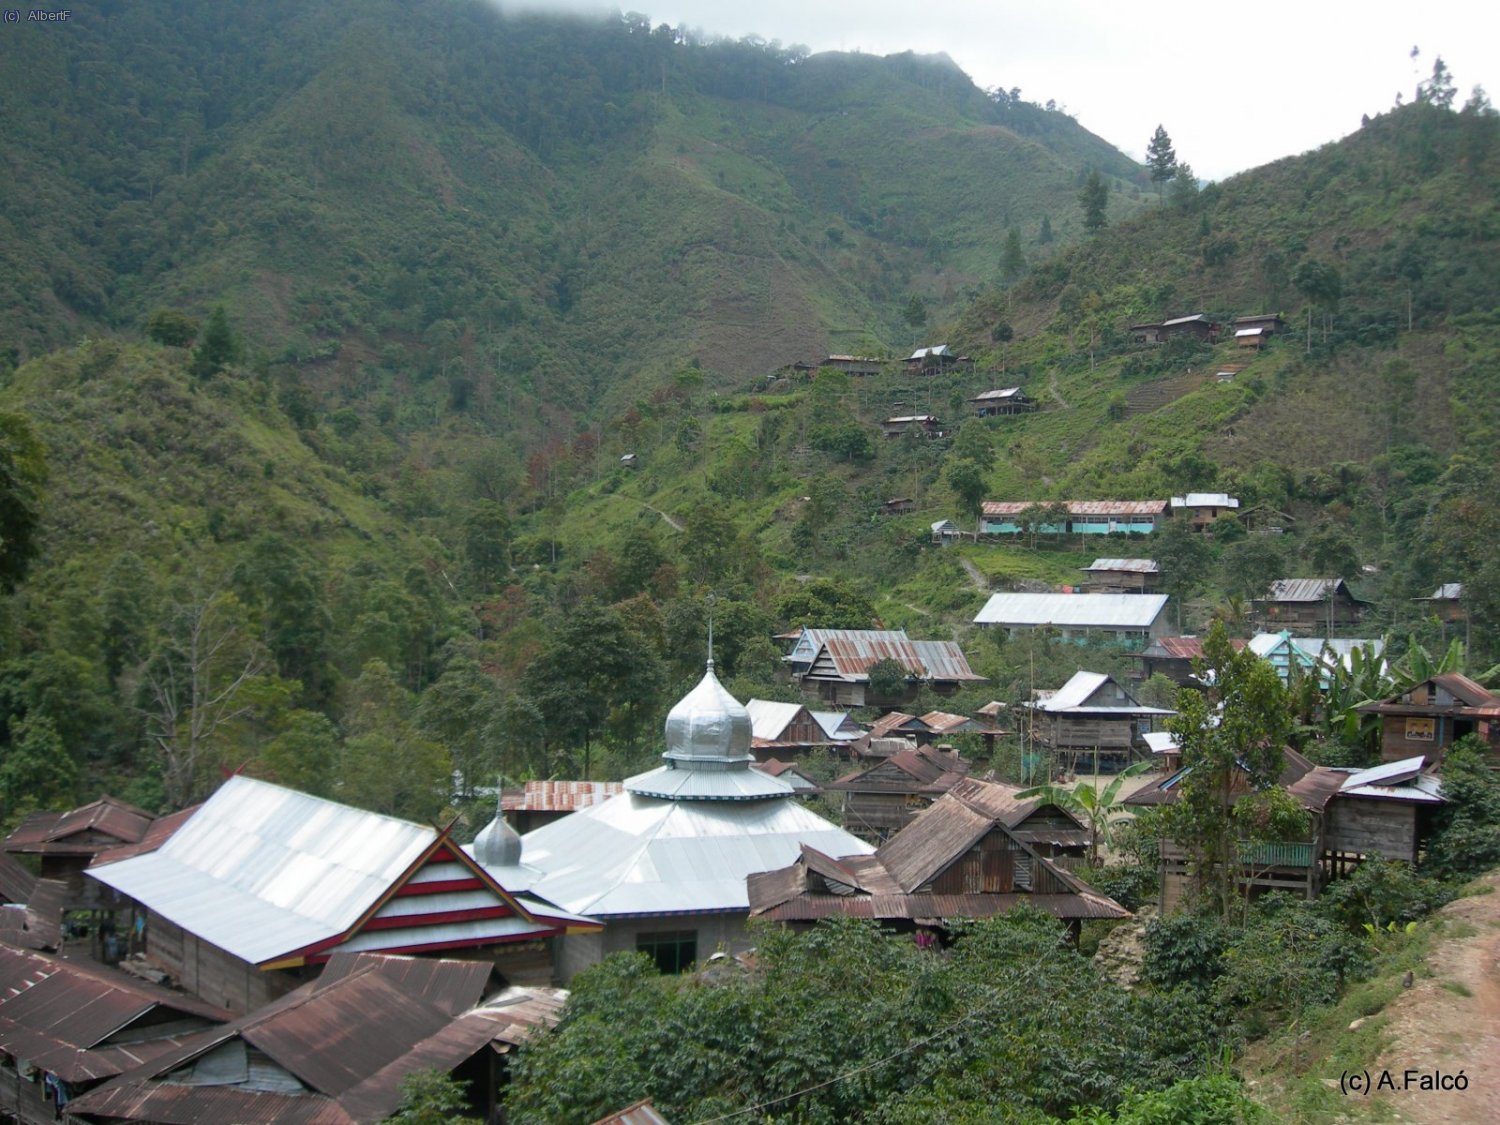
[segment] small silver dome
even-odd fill
[[[476,836],[469,850],[474,859],[483,867],[514,867],[521,863],[522,839],[505,819],[497,806],[496,816]]]
[[[687,764],[700,763],[750,762],[752,726],[747,709],[725,689],[715,675],[711,658],[704,676],[697,686],[672,708],[665,722],[666,760]]]

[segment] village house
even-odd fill
[[[922,436],[933,438],[941,438],[946,436],[939,418],[933,415],[921,414],[889,417],[882,422],[882,432],[887,439],[900,438],[910,432],[914,432]]]
[[[886,839],[907,824],[915,813],[945,793],[969,773],[972,763],[958,755],[928,745],[903,749],[869,766],[860,768],[824,786],[824,792],[840,803],[843,828],[861,839],[876,843]],[[897,716],[909,720],[913,716]]]
[[[1343,578],[1291,578],[1274,581],[1265,596],[1252,602],[1257,619],[1270,630],[1286,630],[1296,635],[1321,635],[1331,637],[1338,629],[1358,624],[1368,603],[1354,596]]]
[[[735,954],[756,944],[745,928],[749,910],[745,876],[792,862],[804,844],[836,854],[868,852],[870,846],[804,807],[791,783],[752,768],[750,713],[721,686],[710,664],[701,682],[673,707],[666,720],[664,766],[624,780],[625,793],[522,837],[517,866],[535,873],[530,893],[569,912],[601,921],[603,930],[570,932],[562,941],[556,976],[565,983],[581,970],[620,950],[646,952],[666,973],[684,970],[719,949]]]
[[[529,780],[521,788],[504,790],[500,799],[500,811],[517,833],[524,833],[611,798],[624,791],[621,782],[562,780]]]
[[[1283,629],[1280,633],[1258,633],[1244,644],[1258,656],[1272,665],[1284,684],[1290,684],[1294,674],[1305,677],[1315,676],[1322,688],[1328,687],[1337,666],[1350,667],[1355,650],[1366,650],[1374,659],[1380,659],[1384,651],[1384,640],[1376,638],[1313,638],[1295,637]]]
[[[1500,767],[1500,696],[1460,673],[1445,673],[1431,677],[1407,690],[1384,700],[1359,706],[1357,711],[1381,717],[1381,750],[1384,761],[1402,760],[1414,754],[1422,754],[1439,767],[1454,742],[1468,735],[1477,735],[1488,743],[1496,765]]]
[[[1082,569],[1087,576],[1083,584],[1085,592],[1114,594],[1135,593],[1156,593],[1161,589],[1162,577],[1160,568],[1156,560],[1133,558],[1097,558],[1087,567]]]
[[[1427,612],[1445,625],[1467,621],[1467,611],[1464,601],[1464,587],[1462,583],[1452,582],[1440,585],[1430,596],[1413,600],[1424,604]]]
[[[509,988],[492,993],[488,967],[483,962],[340,953],[333,958],[322,975],[283,998],[219,1026],[185,1035],[170,1050],[152,1052],[135,1068],[82,1095],[68,1106],[69,1120],[88,1123],[159,1122],[290,1122],[359,1125],[387,1120],[401,1108],[404,1079],[419,1071],[437,1071],[462,1084],[464,1102],[459,1111],[488,1122],[500,1120],[500,1095],[509,1054],[539,1032],[558,1024],[565,995],[551,988]]]
[[[958,643],[951,641],[913,641],[901,630],[826,630],[802,628],[784,659],[794,683],[807,693],[834,705],[852,707],[897,704],[913,696],[922,683],[939,693],[951,692],[966,684],[984,680],[972,672]],[[869,669],[886,659],[900,666],[906,672],[906,684],[895,698],[879,698],[870,690]]]
[[[881,515],[887,517],[906,514],[914,510],[916,506],[914,501],[908,497],[895,497],[887,500],[882,503],[879,510]]]
[[[1149,501],[983,501],[981,508],[980,533],[995,535],[1018,535],[1023,533],[1096,535],[1115,534],[1150,534],[1158,530],[1167,516],[1168,502],[1164,500]]]
[[[1164,343],[1176,337],[1188,337],[1209,343],[1216,342],[1221,326],[1202,313],[1165,320],[1161,322],[1131,325],[1129,331],[1138,343]]]
[[[1142,649],[1153,639],[1168,634],[1165,609],[1169,597],[1163,594],[1042,594],[1013,592],[993,594],[973,620],[977,626],[1005,629],[1012,636],[1039,628],[1052,629],[1061,639],[1081,642],[1091,639],[1104,640],[1126,649]]]
[[[1235,318],[1232,327],[1237,346],[1243,348],[1262,349],[1275,334],[1285,333],[1287,326],[1286,321],[1277,314],[1262,314]]]
[[[944,519],[932,523],[930,527],[932,542],[943,547],[947,547],[961,541],[963,537],[963,531],[950,520]]]
[[[992,417],[1012,415],[1033,412],[1039,408],[1039,404],[1028,397],[1019,386],[986,391],[968,400],[974,406],[978,417]]]
[[[1203,638],[1198,636],[1164,636],[1156,638],[1136,655],[1141,661],[1140,679],[1145,680],[1159,673],[1180,686],[1202,688],[1194,673],[1193,663],[1203,657]],[[1236,651],[1242,650],[1248,642],[1239,638],[1234,638],[1229,642]]]
[[[946,343],[916,349],[904,362],[907,372],[928,375],[944,373],[960,368],[972,368],[974,362],[971,358],[958,355]]]
[[[879,375],[885,362],[877,358],[846,355],[829,355],[817,366],[841,371],[853,377],[863,377]]]
[[[1168,709],[1144,706],[1109,674],[1077,671],[1064,686],[1029,703],[1033,743],[1047,747],[1057,758],[1063,772],[1072,773],[1091,766],[1097,771],[1102,762],[1113,772],[1150,752],[1143,735],[1175,712]]]
[[[1315,766],[1300,754],[1286,749],[1279,784],[1311,815],[1307,839],[1261,843],[1247,850],[1236,881],[1249,891],[1284,890],[1308,899],[1318,896],[1330,880],[1345,875],[1371,856],[1414,863],[1431,826],[1431,816],[1443,802],[1440,782],[1427,771],[1422,757],[1365,769]],[[1195,876],[1185,850],[1173,840],[1161,842],[1162,872],[1161,909],[1172,909],[1193,889]],[[1141,808],[1171,803],[1192,767],[1183,767],[1126,798],[1126,806]],[[1248,776],[1236,770],[1227,799],[1234,800],[1248,792]]]
[[[234,1014],[98,964],[59,958],[0,944],[0,1115],[30,1125],[52,1125],[80,1094],[151,1059],[174,1051],[186,1036],[232,1019]]]
[[[809,796],[818,793],[821,788],[817,780],[794,761],[785,761],[773,757],[752,763],[752,768],[788,783],[799,796]]]
[[[1012,786],[966,779],[919,814],[871,855],[834,856],[806,846],[790,866],[748,878],[752,916],[803,926],[833,915],[875,919],[896,932],[923,931],[945,937],[949,921],[992,917],[1024,904],[1065,921],[1075,938],[1083,920],[1123,918],[1129,913],[1116,902],[1094,891],[1047,856],[1054,847],[1081,852],[1089,833],[1069,812],[1041,799],[1019,800]]]
[[[777,757],[801,756],[816,751],[825,752],[833,748],[831,739],[809,709],[802,704],[752,699],[745,704],[752,726],[751,754],[762,763]]]
[[[66,905],[68,909],[89,909],[112,904],[113,898],[100,886],[85,878],[85,871],[96,856],[112,849],[140,843],[156,820],[150,813],[107,795],[83,806],[66,811],[39,811],[28,816],[4,841],[4,851],[10,855],[35,856],[39,863],[40,877],[45,880],[59,880],[67,886]]]
[[[1236,516],[1240,505],[1239,500],[1224,493],[1197,493],[1191,492],[1183,496],[1173,496],[1170,500],[1172,518],[1187,518],[1193,530],[1201,532],[1212,528],[1215,520],[1223,516]]]
[[[441,830],[354,808],[240,775],[229,779],[156,849],[90,867],[89,876],[114,889],[127,905],[116,912],[119,932],[132,934],[132,944],[188,991],[218,1006],[244,1013],[272,1001],[314,976],[335,952],[443,953],[483,961],[512,983],[551,983],[554,940],[565,934],[598,932],[599,923],[556,908],[528,894],[529,873],[513,864],[493,865],[493,853],[473,855]]]

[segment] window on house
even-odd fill
[[[696,931],[670,931],[637,935],[636,949],[652,957],[660,971],[665,974],[675,974],[689,969],[697,960],[697,948]]]

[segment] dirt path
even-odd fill
[[[1049,381],[1049,392],[1051,395],[1062,408],[1069,408],[1069,405],[1062,395],[1057,380],[1056,371],[1051,374]]]
[[[990,588],[989,581],[983,573],[973,562],[966,558],[960,557],[959,561],[975,588],[984,592],[988,592]]]
[[[1369,1068],[1374,1077],[1387,1070],[1399,1089],[1373,1093],[1369,1101],[1380,1104],[1398,1120],[1432,1125],[1492,1125],[1500,1120],[1500,872],[1484,879],[1496,892],[1467,898],[1446,906],[1440,913],[1451,924],[1472,927],[1472,934],[1439,943],[1428,962],[1433,975],[1419,979],[1385,1009],[1389,1046]],[[1462,1071],[1469,1081],[1467,1090],[1400,1090],[1406,1070],[1456,1076]]]
[[[627,497],[620,496],[616,494],[616,498],[629,502],[633,502],[660,516],[662,520],[675,530],[680,532],[685,530],[682,524],[671,515],[644,502]]]

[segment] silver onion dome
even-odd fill
[[[725,689],[716,676],[710,659],[704,676],[697,685],[672,708],[665,723],[666,753],[662,756],[670,762],[695,764],[751,762],[752,725],[747,709]]]
[[[521,863],[522,840],[515,830],[507,823],[497,804],[496,816],[476,836],[469,850],[474,859],[484,867],[514,867]]]

